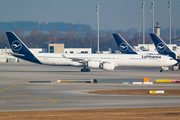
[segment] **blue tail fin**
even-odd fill
[[[151,38],[159,54],[168,55],[174,58],[174,60],[176,55],[175,54],[167,45],[157,34],[151,33],[150,34]]]
[[[9,43],[11,48],[14,53],[8,53],[16,57],[26,60],[31,62],[40,63],[39,60],[36,59],[36,58],[26,45],[18,38],[14,32],[6,32],[7,38],[8,36]]]
[[[32,54],[26,45],[18,38],[14,32],[6,32],[7,38],[8,36],[9,43],[11,48],[14,53],[23,54]]]
[[[137,54],[133,49],[124,39],[121,35],[117,34],[113,34],[115,40],[117,44],[119,49],[121,52],[121,53],[126,54]]]

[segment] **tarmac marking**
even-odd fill
[[[10,96],[0,97],[1,98],[6,98],[17,97],[21,95],[19,93],[18,95]],[[11,93],[7,93],[5,94],[9,94]]]
[[[92,93],[84,92],[82,91],[93,91],[91,90],[80,90],[78,91],[77,92],[77,93],[86,94],[90,94]]]
[[[19,84],[13,84],[13,85],[2,90],[0,90],[0,92],[2,92],[15,86]]]
[[[28,105],[14,106],[12,107],[19,107],[32,106],[43,105],[52,104],[57,102],[57,100],[50,98],[36,97],[38,96],[27,95],[17,94],[14,96],[7,96],[10,97],[16,97],[23,96],[36,98],[46,100],[50,100],[54,102],[43,103],[41,104],[34,104]],[[4,97],[0,97],[1,98],[6,98]],[[7,107],[2,107],[5,108]],[[9,93],[8,92],[8,94],[9,94]]]
[[[52,100],[53,102],[46,103],[40,104],[28,105],[26,106],[32,106],[39,105],[52,104],[57,102],[57,100],[49,98],[37,97],[38,96],[26,95],[22,95],[20,96],[25,96],[37,98],[42,99],[48,100]],[[18,95],[20,95],[19,93]]]
[[[34,106],[39,105],[52,104],[57,102],[57,100],[49,98],[37,97],[38,96],[27,95],[17,94],[14,96],[6,96],[9,97],[16,97],[23,96],[32,97],[40,99],[50,100],[54,102],[51,102],[40,104],[26,105],[23,106]],[[13,85],[2,90],[0,90],[0,92],[2,92],[13,87],[19,85],[17,84],[13,84]],[[23,107],[21,106],[13,106],[16,107]],[[0,97],[3,98],[7,98],[5,97]],[[10,94],[12,93],[7,93]]]

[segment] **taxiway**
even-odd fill
[[[80,73],[80,68],[72,67],[43,66],[35,64],[27,63],[0,63],[0,111],[18,111],[41,110],[56,110],[79,109],[87,109],[110,108],[128,108],[151,107],[161,107],[180,106],[180,96],[155,96],[133,95],[105,95],[89,94],[88,91],[110,89],[169,89],[179,89],[180,83],[174,84],[167,84],[161,85],[157,84],[153,85],[133,85],[111,84],[100,84],[78,83],[56,83],[57,80],[65,79],[86,80],[97,78],[117,78],[121,77],[136,78],[140,78],[149,77],[151,82],[157,79],[178,79],[180,71],[165,71],[164,73],[160,73],[158,68],[118,68],[113,71],[105,71],[97,69],[91,69],[92,72],[87,72]],[[49,80],[53,83],[28,83],[33,80],[34,81]]]

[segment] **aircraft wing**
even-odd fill
[[[26,56],[24,54],[20,54],[11,52],[5,52],[8,54],[14,56]]]
[[[88,59],[84,59],[71,57],[68,57],[63,54],[62,55],[63,57],[68,59],[72,59],[72,61],[83,63],[85,63],[89,60]]]
[[[92,60],[92,59],[74,58],[74,57],[67,57],[67,56],[65,56],[63,53],[62,55],[64,58],[67,58],[67,59],[72,59],[72,61],[79,62],[79,63],[87,63],[88,61],[95,61],[95,60]],[[108,61],[99,61],[99,63],[103,64],[102,63],[113,63]],[[97,61],[97,60],[96,61]]]

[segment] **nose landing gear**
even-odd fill
[[[164,68],[166,67],[161,67],[160,72],[164,72]]]
[[[160,72],[164,72],[164,69],[161,69]]]

